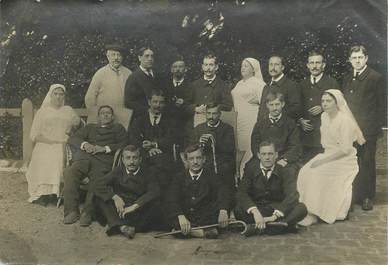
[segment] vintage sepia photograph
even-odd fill
[[[53,264],[112,265],[311,265],[384,265],[388,264],[387,64],[387,0],[31,0],[0,0],[0,265],[49,265]]]

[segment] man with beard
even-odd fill
[[[167,216],[172,229],[181,230],[183,235],[202,238],[217,238],[218,232],[216,228],[193,230],[191,228],[196,226],[200,226],[219,223],[221,228],[228,226],[228,213],[231,197],[225,185],[213,171],[207,168],[203,168],[206,160],[201,148],[198,144],[186,148],[184,154],[188,165],[188,169],[186,169],[175,177],[168,192],[168,200],[166,204]]]
[[[271,80],[269,84],[264,87],[261,99],[261,103],[259,108],[258,119],[259,120],[268,116],[268,110],[265,103],[266,97],[270,92],[276,93],[278,92],[282,93],[285,101],[284,113],[288,116],[296,121],[300,116],[301,108],[300,95],[300,91],[295,82],[285,76],[284,73],[285,66],[284,65],[284,58],[279,55],[272,55],[269,59],[268,67],[269,75],[271,76]]]
[[[170,116],[165,112],[166,98],[162,90],[155,90],[150,91],[150,96],[148,100],[149,108],[147,112],[137,117],[133,122],[128,134],[129,142],[134,145],[142,147],[143,156],[145,159],[145,165],[159,170],[166,174],[158,181],[163,191],[169,184],[172,167],[173,144],[175,133],[173,122]]]
[[[366,141],[364,145],[358,146],[359,172],[354,182],[353,189],[354,201],[361,204],[363,210],[373,210],[373,201],[376,191],[376,164],[375,160],[376,152],[376,140],[383,134],[381,129],[386,123],[386,101],[385,88],[383,77],[369,66],[367,65],[368,57],[367,51],[365,47],[361,45],[357,45],[350,48],[349,58],[353,71],[345,76],[343,83],[343,90],[345,98],[363,134]]]
[[[126,141],[126,133],[124,127],[120,124],[114,122],[114,114],[113,109],[109,106],[105,105],[100,107],[98,111],[98,124],[88,124],[84,127],[78,130],[74,135],[69,138],[68,143],[77,150],[73,157],[71,166],[67,167],[64,171],[64,224],[70,224],[74,223],[80,218],[80,226],[89,226],[92,221],[92,213],[93,209],[92,205],[93,189],[95,182],[109,172],[111,169],[116,150],[123,147]],[[79,215],[79,188],[86,178],[89,182],[88,187],[89,188],[81,217]]]
[[[129,69],[122,65],[123,58],[122,53],[123,48],[115,43],[111,45],[106,45],[106,56],[108,60],[108,64],[98,70],[94,75],[85,96],[85,104],[88,111],[88,123],[95,123],[97,120],[97,108],[103,105],[109,105],[114,109],[116,117],[116,121],[122,124],[124,127],[128,125],[129,120],[128,113],[123,110],[124,106],[124,90],[125,84],[128,78],[132,73]]]
[[[96,185],[94,202],[107,222],[108,226],[106,233],[109,235],[120,233],[130,239],[134,238],[135,232],[144,232],[157,227],[161,222],[160,205],[157,200],[160,193],[160,189],[155,178],[158,172],[152,172],[149,168],[142,166],[142,160],[139,148],[132,145],[128,145],[123,149],[122,156],[122,165],[117,167],[107,175]]]
[[[184,132],[185,129],[187,124],[192,117],[194,113],[189,106],[191,99],[191,95],[192,91],[191,86],[185,76],[187,71],[186,65],[182,57],[177,57],[174,61],[171,66],[171,77],[169,77],[166,83],[168,102],[167,110],[166,110],[173,120],[175,125],[175,130],[178,132]],[[178,148],[176,150],[178,154],[180,150],[183,152],[183,147],[184,133],[181,133],[176,135],[174,142]]]
[[[139,68],[134,71],[133,73],[128,79],[125,85],[124,99],[126,107],[133,110],[133,117],[135,118],[142,114],[146,113],[148,111],[148,107],[147,100],[150,96],[152,90],[158,88],[159,80],[157,74],[153,71],[154,59],[154,53],[152,49],[147,47],[142,47],[138,52],[138,58],[140,63]]]
[[[310,77],[305,79],[300,83],[302,108],[302,116],[299,120],[302,129],[301,138],[303,146],[303,155],[302,159],[305,163],[322,151],[320,131],[322,107],[321,106],[321,100],[323,92],[328,89],[339,89],[339,86],[336,80],[323,73],[326,65],[323,54],[315,51],[309,52],[307,66],[310,72]]]
[[[236,158],[234,131],[232,126],[223,122],[220,120],[221,114],[220,106],[210,102],[206,107],[206,116],[207,122],[197,125],[190,135],[186,146],[196,144],[200,144],[203,148],[206,159],[206,167],[218,174],[223,182],[233,191],[235,186],[234,176],[236,171],[236,166],[235,162]]]
[[[247,164],[251,163],[253,159],[257,156],[259,142],[268,141],[274,142],[278,153],[278,157],[277,164],[283,167],[290,166],[287,168],[297,170],[296,162],[300,159],[302,153],[300,139],[299,129],[293,119],[292,119],[283,113],[283,109],[285,105],[283,93],[278,92],[272,92],[267,94],[265,100],[265,104],[268,110],[268,115],[256,123],[253,129],[251,137],[251,149],[253,156],[251,160]]]
[[[211,54],[209,54],[204,57],[202,66],[202,70],[204,74],[203,77],[197,80],[192,83],[192,103],[190,106],[191,111],[196,115],[195,121],[195,125],[196,125],[206,120],[206,106],[208,103],[215,102],[220,105],[220,110],[225,111],[230,111],[233,106],[230,87],[216,75],[218,68],[217,57]]]

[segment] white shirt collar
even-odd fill
[[[146,70],[148,69],[146,69],[140,65],[139,66],[139,67],[148,77],[150,73],[152,77],[154,76],[153,73],[152,69]]]
[[[268,180],[272,174],[272,173],[274,169],[275,165],[273,165],[268,172]],[[260,163],[260,168],[264,176],[265,176],[265,170],[269,170],[266,168]]]
[[[282,79],[284,77],[284,73],[283,73],[278,77],[276,79],[272,78],[271,83],[273,82],[277,82],[281,80],[279,79]]]
[[[156,114],[151,113],[150,109],[149,112],[148,110],[150,122],[153,126],[154,124],[153,125],[154,121],[154,116],[158,117],[157,118],[156,121],[156,125],[159,124],[161,119],[162,113]]]
[[[120,71],[122,66],[120,65],[117,69],[112,67],[109,63],[108,65],[109,69],[110,69],[117,74],[120,74],[122,72]]]
[[[367,65],[366,65],[359,71],[357,71],[353,69],[353,76],[356,76],[356,72],[358,72],[360,76],[363,72],[364,72],[367,67]]]
[[[135,176],[138,172],[139,172],[140,168],[139,166],[138,169],[131,174]],[[128,174],[132,173],[128,171],[126,167],[125,169],[127,174]]]
[[[279,121],[281,119],[282,115],[282,112],[278,117],[274,117],[269,114],[269,118],[270,120],[273,119],[277,121]]]
[[[201,171],[197,174],[193,173],[189,168],[189,173],[193,181],[194,180],[195,180],[193,176],[198,176],[197,181],[199,179],[203,171],[203,169],[201,169]]]
[[[314,76],[310,75],[310,81],[313,85],[314,77],[315,79],[315,83],[318,83],[321,79],[322,78],[324,73],[323,72],[319,75],[318,76]]]
[[[221,121],[220,119],[215,125],[210,125],[208,121],[207,124],[207,126],[213,128],[217,128],[219,125]]]
[[[209,79],[210,78],[207,78],[204,74],[204,80],[208,81],[209,83],[213,82],[216,78],[216,75],[212,76],[214,77]]]
[[[175,87],[183,83],[184,79],[183,77],[181,80],[177,80],[173,78],[173,83]]]

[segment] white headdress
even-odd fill
[[[247,61],[252,67],[254,71],[254,76],[257,78],[261,80],[263,80],[260,64],[260,63],[257,59],[251,58],[245,58],[244,61]]]
[[[62,88],[65,93],[66,91],[66,89],[64,85],[60,84],[52,84],[49,89],[48,93],[47,93],[45,98],[42,103],[41,107],[47,107],[51,105],[51,95],[53,91],[57,88]]]

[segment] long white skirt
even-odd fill
[[[343,220],[346,218],[352,199],[352,183],[358,172],[358,166],[356,154],[349,155],[334,161],[322,165],[315,168],[310,167],[314,161],[321,159],[331,154],[323,153],[324,154],[319,154],[307,163],[300,171],[298,176],[297,187],[300,194],[300,201],[305,204],[309,213],[316,215],[324,221],[331,224],[335,222],[335,220]]]
[[[64,150],[63,144],[56,144],[36,143],[35,147],[34,147],[30,164],[26,173],[26,176],[28,184],[28,191],[30,196],[28,201],[31,202],[39,198],[40,196],[54,194],[59,195],[59,188],[62,177],[64,164]]]

